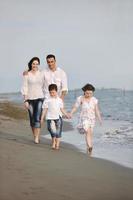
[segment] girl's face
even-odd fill
[[[37,71],[39,68],[39,64],[37,60],[34,60],[32,63],[32,69],[33,71]]]
[[[89,98],[93,96],[93,91],[89,90],[87,90],[84,92],[84,96],[87,98]]]

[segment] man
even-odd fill
[[[63,101],[64,101],[64,98],[68,91],[67,78],[66,74],[61,68],[57,67],[56,62],[56,60],[55,55],[50,54],[46,57],[47,65],[48,63],[48,68],[47,68],[42,71],[42,75],[44,79],[44,89],[43,87],[45,99],[49,96],[49,93],[48,88],[50,84],[56,84],[58,88],[58,94]],[[23,75],[27,75],[28,72],[27,71],[23,73]]]
[[[68,91],[67,78],[66,73],[56,65],[56,59],[54,55],[51,54],[47,56],[46,59],[48,66],[48,68],[43,70],[42,72],[44,77],[44,92],[45,98],[47,98],[49,94],[48,87],[51,84],[56,84],[58,88],[58,94],[62,99],[63,101],[64,99],[64,98]]]

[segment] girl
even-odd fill
[[[77,127],[80,133],[85,133],[86,143],[87,147],[87,151],[90,155],[91,154],[93,146],[92,143],[92,138],[93,130],[95,123],[95,121],[96,115],[99,120],[100,124],[102,123],[101,117],[98,106],[98,101],[94,96],[93,98],[93,94],[95,90],[94,86],[90,84],[86,84],[82,89],[84,91],[84,95],[83,96],[79,96],[71,111],[70,115],[72,118],[73,113],[76,112],[77,108],[80,107],[81,107],[81,111],[80,114],[78,127]]]

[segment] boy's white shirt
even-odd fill
[[[47,120],[49,119],[53,119],[51,120],[55,119],[59,119],[60,116],[62,116],[61,109],[62,108],[64,107],[62,99],[58,97],[50,97],[46,99],[45,99],[42,106],[43,109],[47,108],[48,109],[47,111],[46,118]]]

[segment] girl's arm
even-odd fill
[[[76,112],[78,108],[74,105],[70,113],[72,115]]]
[[[99,108],[98,104],[96,104],[96,106],[95,110],[96,116],[98,119],[100,123],[101,124],[102,124],[102,120]]]
[[[42,112],[41,119],[41,125],[44,121],[44,119],[46,116],[48,108],[44,108]]]
[[[74,105],[70,113],[71,118],[72,116],[75,112],[76,112],[80,105],[81,105],[82,101],[81,97],[78,97],[75,104]]]

